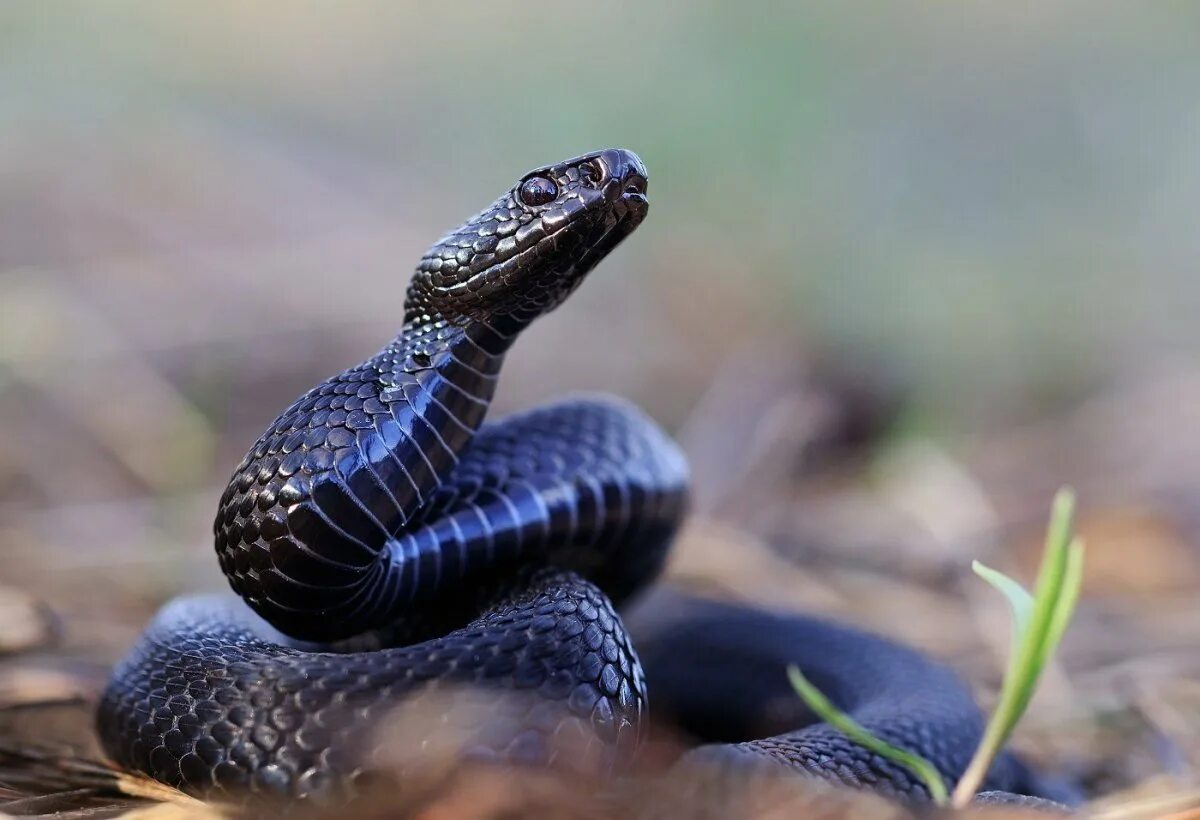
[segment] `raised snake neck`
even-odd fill
[[[420,262],[408,289],[402,333],[376,356],[318,385],[282,412],[239,464],[221,498],[214,529],[219,562],[238,596],[179,600],[166,606],[116,672],[99,707],[98,724],[105,747],[117,761],[196,794],[264,792],[317,800],[343,800],[375,766],[386,738],[374,732],[411,696],[456,684],[509,694],[480,714],[449,694],[435,728],[406,740],[420,746],[456,724],[471,755],[610,771],[630,761],[646,722],[646,680],[631,641],[613,607],[654,578],[685,507],[687,475],[682,454],[657,426],[628,403],[582,398],[482,425],[505,354],[523,327],[562,302],[600,260],[641,222],[646,212],[646,171],[635,154],[612,148],[527,173],[497,201],[435,244]],[[870,729],[929,758],[952,780],[962,770],[979,735],[980,718],[964,687],[946,669],[893,644],[815,620],[706,620],[706,605],[692,603],[692,628],[648,629],[651,680],[669,711],[702,736],[705,717],[737,724],[734,736],[760,725],[768,704],[736,695],[757,685],[744,672],[756,664],[772,668],[794,660]],[[836,780],[919,798],[925,786],[822,725],[796,714],[793,726],[770,726],[778,735],[751,743],[709,747],[699,757],[772,762]],[[996,788],[1022,788],[1022,767],[1006,762],[992,776]],[[722,650],[747,653],[749,658],[721,662]]]
[[[440,241],[423,257],[408,289],[403,332],[377,355],[319,385],[282,413],[238,466],[223,496],[214,527],[218,557],[234,589],[258,613],[285,633],[309,639],[339,638],[385,625],[443,593],[443,583],[478,583],[480,573],[495,574],[490,562],[467,560],[489,542],[518,537],[496,520],[473,528],[467,521],[448,539],[443,531],[455,521],[438,514],[465,489],[448,478],[484,419],[506,351],[523,326],[561,302],[605,253],[638,225],[645,213],[645,171],[639,159],[628,152],[608,151],[571,160],[527,175],[526,179],[549,180],[559,191],[548,204],[531,206],[521,200],[522,183]],[[544,536],[564,548],[577,533],[550,531]],[[589,530],[587,539],[603,540],[613,534]],[[529,525],[514,517],[507,528]]]

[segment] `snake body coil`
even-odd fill
[[[645,168],[628,150],[605,150],[535,171],[432,248],[420,262],[408,289],[403,330],[381,353],[315,387],[280,414],[237,467],[220,501],[214,532],[220,564],[238,596],[183,599],[167,605],[115,673],[100,705],[98,723],[104,746],[117,761],[197,794],[275,792],[293,797],[339,798],[378,760],[370,732],[410,695],[462,684],[521,696],[472,729],[471,753],[528,762],[562,762],[567,747],[604,770],[630,760],[647,711],[646,677],[614,606],[653,580],[686,504],[686,465],[675,445],[634,407],[611,400],[579,399],[482,425],[506,351],[523,328],[566,298],[591,269],[641,222],[647,210]],[[756,621],[694,602],[685,624],[646,630],[652,692],[687,725],[724,718],[726,741],[763,727],[782,733],[768,740],[712,748],[703,755],[771,760],[842,781],[920,797],[924,790],[909,774],[859,749],[827,726],[763,724],[764,704],[774,702],[752,680],[784,681],[782,665],[797,660],[823,689],[883,736],[933,759],[951,779],[961,771],[980,732],[979,714],[951,673],[896,645],[816,621],[785,619]],[[993,786],[1020,789],[1020,772],[994,772]],[[438,731],[462,708],[451,706]],[[743,657],[718,662],[731,649]]]

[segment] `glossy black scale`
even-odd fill
[[[116,761],[195,793],[237,797],[266,792],[301,799],[342,800],[396,739],[379,731],[414,696],[438,692],[432,723],[405,724],[404,740],[419,750],[456,727],[470,756],[610,771],[630,762],[646,719],[646,678],[613,602],[622,602],[655,578],[685,507],[687,475],[681,452],[655,424],[629,404],[610,398],[577,398],[483,425],[504,356],[525,326],[563,301],[595,265],[642,221],[647,209],[645,168],[635,154],[614,148],[530,172],[487,208],[441,239],[420,261],[408,287],[401,334],[375,356],[315,387],[280,414],[237,466],[220,501],[213,532],[219,562],[238,596],[181,599],[166,605],[115,673],[97,712],[101,740]],[[665,711],[702,737],[725,719],[741,740],[749,725],[775,736],[696,753],[711,762],[766,760],[796,771],[919,798],[924,786],[825,727],[796,714],[788,724],[759,726],[760,700],[774,703],[787,661],[796,660],[841,705],[876,731],[933,759],[953,780],[978,737],[981,719],[967,692],[947,670],[900,646],[827,623],[691,602],[684,628],[667,619],[644,635]],[[1025,788],[1023,769],[1010,761],[992,775],[996,788]]]
[[[639,224],[646,212],[645,169],[633,153],[611,149],[538,170],[433,247],[421,260],[407,291],[404,328],[379,354],[315,387],[280,414],[233,472],[214,523],[216,552],[232,587],[261,619],[234,598],[180,600],[166,607],[114,676],[98,714],[101,737],[116,760],[191,791],[265,790],[299,796],[341,796],[377,750],[364,737],[388,711],[431,682],[485,685],[514,693],[519,719],[492,722],[472,751],[531,762],[553,762],[564,733],[600,749],[589,757],[606,769],[631,755],[647,703],[642,671],[608,595],[621,599],[650,580],[659,568],[684,507],[687,468],[679,451],[655,425],[632,406],[612,399],[576,399],[481,427],[506,352],[524,327],[563,300],[601,259]],[[330,654],[315,644],[365,634],[386,648]]]

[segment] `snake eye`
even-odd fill
[[[545,177],[535,176],[528,179],[520,186],[519,197],[524,204],[532,207],[546,204],[554,200],[558,194],[558,187],[553,181]]]

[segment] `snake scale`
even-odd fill
[[[690,752],[691,759],[719,764],[766,763],[918,800],[927,794],[911,774],[870,753],[805,713],[788,689],[782,668],[792,661],[864,725],[889,741],[927,756],[951,780],[961,773],[979,737],[982,720],[965,687],[950,671],[897,644],[823,621],[685,599],[640,630],[637,651],[615,608],[654,580],[686,506],[687,468],[681,452],[653,422],[628,403],[599,397],[572,399],[484,425],[505,353],[524,328],[565,299],[596,264],[640,224],[648,210],[646,168],[633,152],[610,148],[530,172],[488,207],[437,242],[421,259],[407,289],[401,334],[376,355],[313,388],[280,414],[237,466],[221,498],[213,532],[220,564],[236,594],[178,599],[166,605],[115,672],[97,711],[101,741],[115,761],[198,795],[268,794],[317,801],[343,800],[372,772],[381,752],[371,733],[410,696],[445,691],[431,734],[456,723],[470,738],[464,753],[509,762],[589,766],[604,772],[627,768],[647,727],[648,694],[683,729],[714,743]],[[1014,757],[1003,757],[990,774],[991,788],[1032,791],[1030,775]],[[498,693],[479,712],[451,693],[462,691]]]

